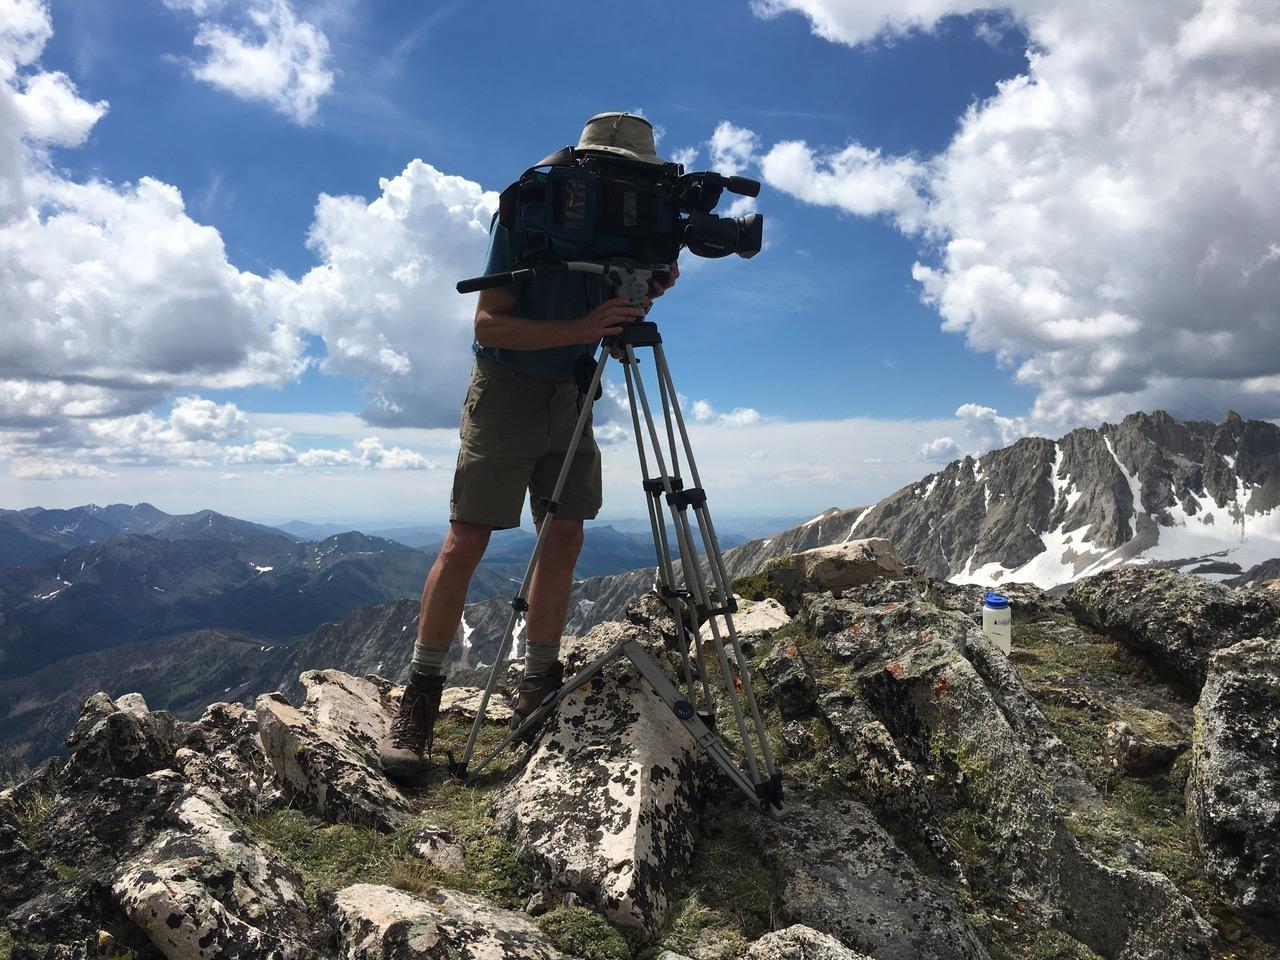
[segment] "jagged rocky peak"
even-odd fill
[[[1025,583],[1008,589],[1016,608],[1011,656],[988,642],[977,625],[982,589],[911,575],[885,541],[861,540],[781,559],[739,582],[742,633],[752,641],[752,678],[786,784],[787,814],[765,818],[718,774],[666,707],[626,663],[615,663],[567,697],[527,747],[502,755],[470,785],[453,784],[442,769],[420,788],[402,789],[378,771],[375,745],[388,728],[400,690],[386,678],[327,669],[303,672],[295,700],[273,692],[251,708],[215,703],[196,722],[180,722],[136,695],[89,697],[67,739],[69,755],[0,795],[0,944],[17,960],[52,957],[213,958],[378,958],[499,957],[697,960],[825,958],[832,960],[1042,960],[1049,957],[1119,960],[1272,960],[1280,955],[1280,862],[1280,593],[1228,588],[1151,566],[1118,569],[1085,580],[1063,601]],[[635,640],[677,677],[675,623],[652,593],[563,649],[572,670],[623,638]],[[477,688],[447,689],[436,747],[461,745],[479,706]],[[510,680],[504,677],[482,723],[479,757],[506,732]]]
[[[1050,588],[1125,562],[1155,562],[1227,580],[1280,554],[1280,427],[1266,421],[1244,419],[1232,411],[1222,423],[1178,420],[1164,411],[1131,414],[1119,423],[1077,429],[1056,440],[1031,437],[977,458],[966,457],[878,502],[859,519],[856,534],[893,539],[904,557],[935,577],[984,584],[1024,580]]]

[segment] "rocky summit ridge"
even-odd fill
[[[329,669],[302,672],[296,692],[210,706],[197,721],[179,721],[135,695],[89,697],[67,739],[68,753],[0,795],[0,957],[30,958],[525,958],[831,960],[1154,960],[1280,958],[1280,593],[1227,587],[1165,568],[1122,566],[1082,580],[1062,599],[1027,584],[1006,587],[1014,605],[1013,651],[1006,657],[978,628],[979,589],[912,573],[884,541],[858,541],[774,561],[738,582],[742,629],[772,743],[786,778],[787,815],[770,819],[730,788],[631,668],[617,663],[564,700],[527,749],[507,755],[468,785],[439,773],[420,789],[402,790],[378,772],[375,746],[389,725],[398,690],[390,680]],[[571,668],[625,636],[639,641],[675,676],[674,625],[654,594],[634,598],[623,615],[565,644]],[[477,689],[447,687],[438,742],[460,744],[475,714]],[[497,696],[484,723],[481,752],[501,738],[511,708]],[[520,678],[514,665],[500,686],[505,697]]]

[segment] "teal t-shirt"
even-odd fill
[[[567,321],[579,318],[604,301],[599,275],[565,271],[506,288],[517,299],[512,311],[515,316],[534,321],[545,320]],[[482,346],[473,340],[473,354],[509,366],[524,375],[545,380],[573,379],[575,361],[580,357],[594,352],[596,343],[532,350],[515,350]],[[490,229],[490,242],[484,274],[512,271],[525,245],[519,230],[508,230],[494,216]]]

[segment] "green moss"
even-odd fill
[[[11,960],[12,952],[14,944],[11,935],[5,927],[0,926],[0,960]]]
[[[1029,960],[1100,960],[1097,954],[1070,936],[1055,930],[1040,931],[1030,945]]]
[[[24,843],[30,848],[35,847],[35,839],[37,831],[48,815],[52,808],[54,801],[53,793],[34,793],[29,799],[15,809],[15,813]]]
[[[250,830],[299,871],[304,881],[304,895],[313,904],[318,891],[361,882],[390,885],[418,894],[438,885],[484,896],[508,908],[522,908],[533,890],[532,878],[519,862],[512,845],[498,834],[486,813],[493,791],[444,781],[421,800],[422,812],[396,833],[388,834],[353,824],[326,824],[295,810],[281,811],[251,820]],[[409,843],[417,830],[428,824],[449,829],[464,849],[464,868],[456,873],[445,873],[409,853]]]
[[[725,809],[703,829],[694,854],[691,873],[681,886],[659,939],[661,947],[686,954],[704,931],[711,931],[717,941],[725,944],[727,956],[740,956],[752,940],[777,927],[780,918],[781,902],[776,879],[766,866],[761,853],[748,838],[749,833],[741,818],[759,815],[751,809]]]
[[[272,848],[302,875],[306,900],[314,904],[316,894],[322,889],[342,887],[356,882],[389,883],[397,862],[406,858],[408,831],[389,835],[370,828],[346,824],[326,824],[295,810],[285,810],[254,819],[249,825],[253,834]]]
[[[65,881],[71,881],[77,879],[83,875],[83,868],[56,860],[45,860],[45,865],[52,870],[59,879]]]
[[[568,955],[589,960],[630,960],[631,950],[623,936],[600,916],[582,907],[559,907],[538,918],[537,923],[556,948]]]

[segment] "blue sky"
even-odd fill
[[[533,161],[576,137],[585,117],[606,109],[640,110],[661,128],[660,153],[697,150],[696,169],[731,163],[764,181],[767,249],[755,259],[696,263],[655,313],[707,453],[703,471],[731,514],[799,514],[876,499],[952,456],[1153,406],[1216,419],[1229,405],[1261,417],[1279,414],[1275,310],[1280,242],[1265,150],[1276,121],[1249,119],[1276,91],[1274,57],[1229,41],[1251,32],[1247,2],[1210,30],[1205,6],[1144,4],[1088,17],[1080,5],[942,3],[929,10],[823,0],[687,5],[538,4],[416,4],[352,0],[138,0],[124,17],[106,0],[3,0],[0,35],[12,37],[6,92],[28,124],[18,143],[0,142],[26,186],[0,215],[21,266],[7,275],[14,329],[42,331],[10,375],[4,506],[146,499],[172,511],[211,507],[266,519],[435,519],[446,508],[453,429],[469,362],[465,329],[469,303],[447,289],[459,273],[479,272],[485,200]],[[620,434],[606,452],[612,514],[632,516],[630,440]],[[1151,159],[1172,103],[1214,136],[1218,149],[1173,135]],[[1163,88],[1124,63],[1150,52],[1174,52]],[[92,232],[100,252],[79,251],[72,226]],[[87,263],[129,281],[86,282]],[[385,285],[396,269],[412,269],[412,282]],[[1091,69],[1090,56],[1111,64],[1114,76]],[[133,273],[155,253],[155,275]]]

